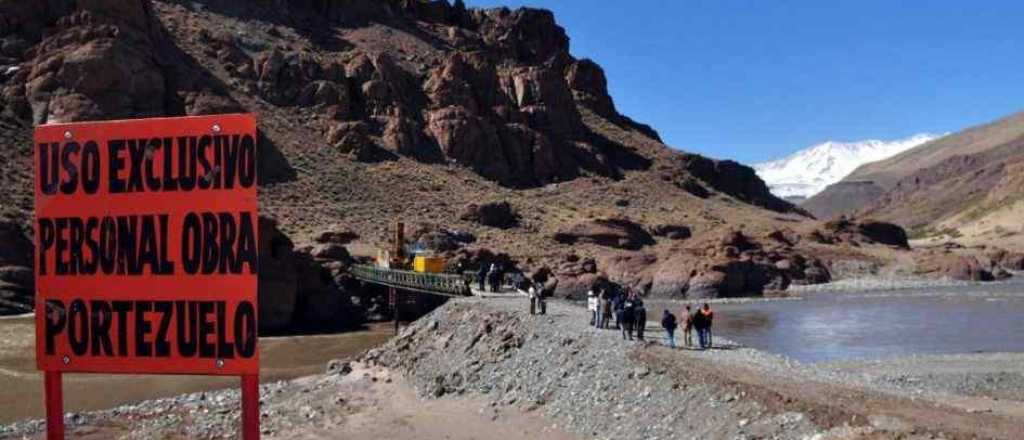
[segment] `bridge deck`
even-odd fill
[[[464,276],[457,274],[425,273],[404,270],[390,269],[367,265],[354,265],[351,270],[352,276],[364,282],[418,292],[444,296],[459,297],[472,295],[468,280]]]

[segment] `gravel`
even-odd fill
[[[485,396],[496,406],[515,406],[527,411],[542,411],[586,437],[606,439],[722,438],[737,439],[756,438],[805,439],[830,431],[817,426],[805,413],[774,410],[747,395],[743,388],[719,383],[696,376],[689,378],[637,360],[641,353],[678,354],[697,360],[714,357],[717,361],[757,367],[767,374],[791,374],[807,367],[782,357],[742,347],[721,338],[716,338],[717,349],[704,352],[688,350],[669,351],[652,343],[623,341],[618,331],[594,329],[586,325],[583,309],[566,303],[550,302],[548,316],[531,316],[520,311],[524,301],[506,300],[471,300],[447,305],[404,331],[398,339],[368,353],[363,359],[405,372],[424,398],[439,398],[450,394],[477,393]],[[651,327],[647,334],[660,342],[660,332]]]
[[[1024,396],[1024,353],[986,353],[982,354],[924,355],[865,361],[845,361],[819,365],[823,369],[854,378],[861,383],[885,390],[931,397],[941,401],[948,396],[963,396],[980,397],[1001,400],[1021,400]]]

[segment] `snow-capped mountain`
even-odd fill
[[[839,181],[859,166],[866,163],[885,159],[939,137],[933,134],[923,133],[903,139],[890,141],[870,140],[849,143],[829,141],[804,149],[780,159],[753,165],[756,172],[769,186],[774,195],[785,198],[809,198],[829,185]]]

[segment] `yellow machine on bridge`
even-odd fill
[[[403,222],[397,221],[395,224],[394,233],[390,245],[388,249],[382,249],[378,251],[377,266],[381,268],[400,270],[406,270],[410,269],[405,244],[405,230]],[[411,268],[413,272],[422,273],[443,273],[446,265],[446,261],[443,257],[423,254],[413,256]]]
[[[433,256],[418,255],[414,257],[413,264],[413,271],[421,273],[443,273],[445,266],[445,260],[443,257]]]

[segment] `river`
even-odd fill
[[[786,356],[804,362],[815,362],[857,359],[873,359],[910,355],[1009,352],[1024,352],[1024,282],[1015,281],[1004,283],[949,287],[910,289],[888,292],[854,293],[808,293],[802,299],[761,301],[712,305],[715,311],[714,333],[751,347]],[[652,319],[662,311],[664,304],[654,303],[648,307]],[[675,305],[672,311],[677,312],[682,306]]]
[[[110,408],[125,403],[200,391],[237,386],[238,377],[77,374],[68,374],[64,376],[65,411],[72,412]],[[265,382],[299,377],[324,371],[327,361],[352,355],[381,344],[393,335],[393,328],[387,324],[371,326],[364,330],[335,334],[260,338],[261,381]],[[43,418],[42,378],[35,366],[35,351],[34,322],[32,317],[0,317],[0,390],[0,424],[27,418]]]

